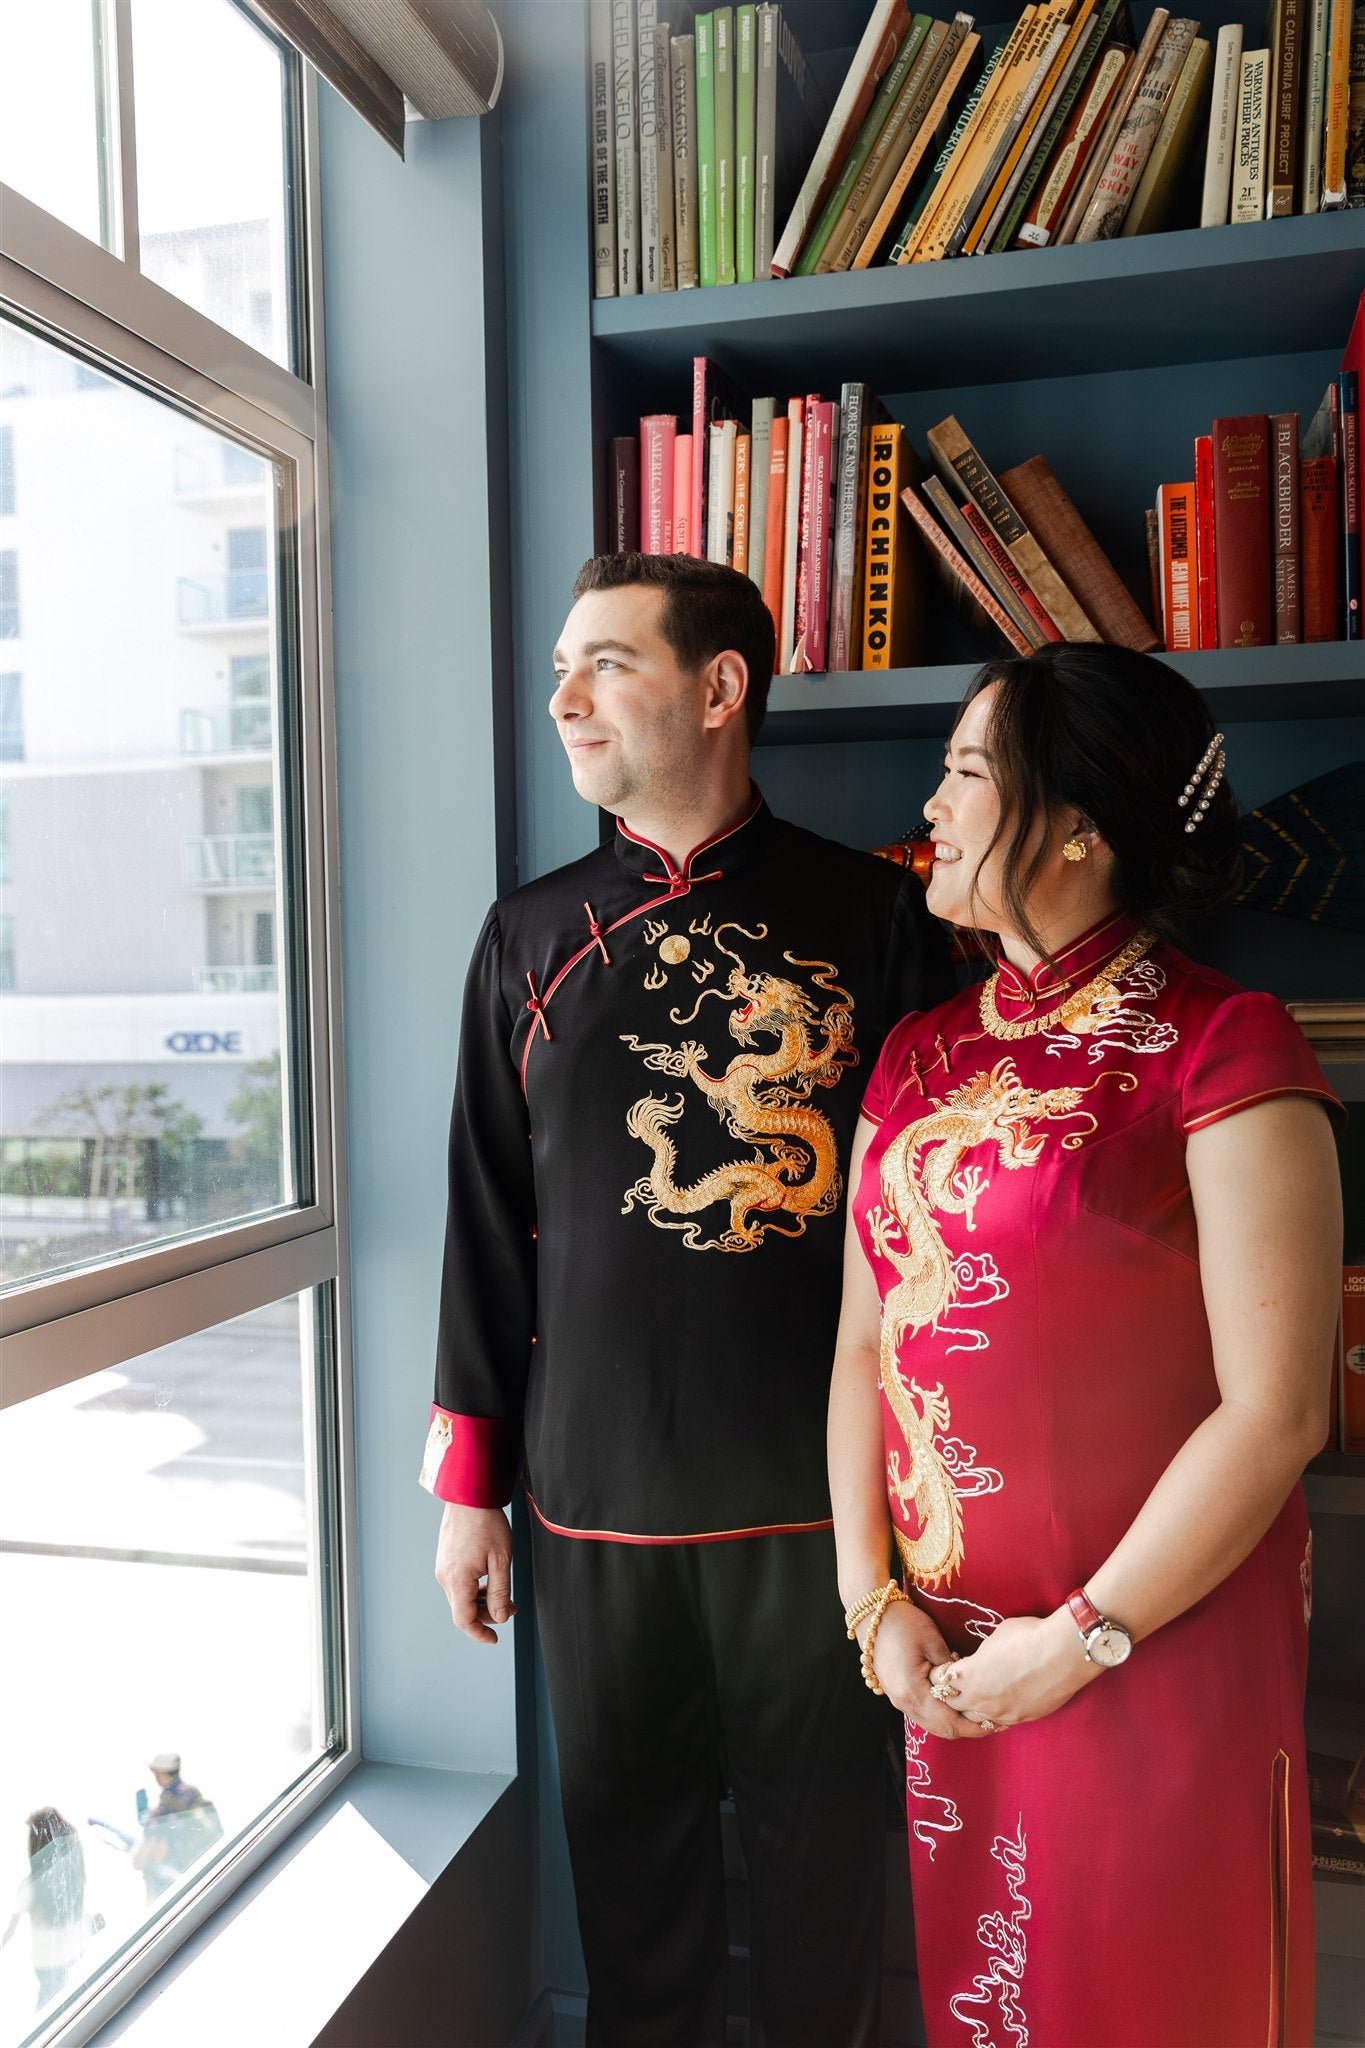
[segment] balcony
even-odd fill
[[[209,994],[242,994],[275,992],[278,987],[278,969],[274,966],[204,966],[195,970],[195,987],[198,992]]]
[[[173,488],[175,497],[180,503],[209,505],[222,501],[237,503],[260,497],[266,489],[269,472],[265,460],[233,443],[220,442],[210,447],[197,449],[177,448],[174,455]]]
[[[183,842],[183,873],[186,886],[192,889],[215,892],[238,890],[267,890],[273,888],[275,877],[275,842],[272,834],[191,836]]]
[[[177,579],[177,618],[182,630],[197,632],[221,632],[241,625],[266,622],[269,614],[269,572],[264,568],[251,568],[198,578],[181,577]]]
[[[180,716],[180,751],[187,756],[237,754],[270,754],[272,747],[272,711],[269,703],[253,701],[213,710],[182,709]]]

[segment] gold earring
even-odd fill
[[[1087,858],[1088,850],[1085,841],[1078,836],[1073,835],[1062,846],[1063,857],[1070,862],[1079,862]]]

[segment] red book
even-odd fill
[[[835,424],[839,407],[832,401],[818,401],[807,417],[814,422],[810,437],[810,515],[805,604],[805,662],[797,665],[819,673],[827,670],[835,439]]]
[[[640,423],[641,530],[640,551],[646,554],[667,554],[673,551],[674,460],[677,435],[677,417],[670,415],[642,416]]]
[[[1339,638],[1339,544],[1337,510],[1337,460],[1330,454],[1300,461],[1300,521],[1303,634],[1304,643],[1330,642]]]
[[[943,581],[950,586],[960,585],[978,609],[1000,632],[1016,653],[1027,657],[1033,650],[1021,631],[1007,615],[994,596],[933,517],[914,486],[910,485],[901,491],[901,498],[930,550],[931,558]]]
[[[748,402],[728,375],[704,355],[693,358],[691,501],[687,538],[689,555],[704,559],[706,555],[706,536],[705,523],[709,474],[709,425],[724,418],[740,419],[748,416]]]
[[[1061,642],[1063,635],[1025,579],[978,505],[969,499],[957,508],[962,519],[970,527],[989,555],[995,567],[1033,619],[1048,641]]]
[[[1219,643],[1216,586],[1216,558],[1213,483],[1212,436],[1204,435],[1195,439],[1195,462],[1198,644],[1200,648],[1216,649]]]
[[[686,554],[691,552],[687,541],[690,527],[692,475],[692,435],[680,435],[676,438],[674,450],[674,480],[672,552]]]
[[[805,398],[805,427],[802,441],[801,474],[792,661],[790,673],[806,673],[813,666],[807,657],[806,643],[808,610],[810,556],[813,520],[813,480],[814,452],[818,437],[818,411],[823,402],[818,394],[811,393]]]
[[[609,553],[636,552],[639,547],[639,478],[640,472],[639,445],[636,437],[616,437],[611,440],[609,451],[609,504],[610,510]]]
[[[1361,292],[1347,344],[1340,365],[1341,372],[1354,372],[1359,376],[1365,373],[1365,291]]]
[[[1156,498],[1160,534],[1165,645],[1167,652],[1185,652],[1197,649],[1197,548],[1195,506],[1195,486],[1192,482],[1160,485]]]
[[[1213,422],[1214,496],[1219,647],[1247,647],[1273,644],[1274,624],[1271,570],[1271,512],[1269,434],[1266,415],[1224,417]]]
[[[1299,419],[1296,412],[1269,416],[1272,469],[1272,560],[1275,613],[1275,639],[1277,644],[1298,644],[1302,639],[1302,602],[1300,554]]]

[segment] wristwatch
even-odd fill
[[[1101,1615],[1082,1589],[1078,1588],[1069,1595],[1066,1603],[1079,1629],[1086,1658],[1100,1667],[1113,1668],[1124,1662],[1132,1652],[1132,1638],[1122,1625]]]

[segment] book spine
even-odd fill
[[[1118,137],[1157,53],[1170,21],[1169,11],[1158,6],[1154,11],[1100,135],[1089,165],[1082,176],[1066,216],[1055,238],[1056,246],[1066,245],[1073,241]]]
[[[750,577],[761,589],[765,578],[767,521],[771,442],[775,405],[773,398],[755,400],[752,410],[751,431],[749,526],[748,552]]]
[[[1061,642],[1062,634],[1023,577],[976,504],[968,501],[962,508],[962,517],[988,555],[997,572],[1010,589],[1044,641]]]
[[[999,482],[1052,565],[1060,572],[1104,642],[1147,653],[1161,644],[1159,638],[1044,457],[1038,456],[1001,472]]]
[[[1340,628],[1337,462],[1332,455],[1302,460],[1300,467],[1302,588],[1303,592],[1303,636],[1305,643],[1333,642],[1341,637]]]
[[[730,560],[732,567],[741,572],[748,572],[749,548],[750,461],[752,447],[752,435],[740,432],[736,435],[734,453],[734,500],[733,537]]]
[[[590,18],[592,93],[592,183],[594,235],[594,296],[615,296],[617,292],[616,199],[614,149],[612,25],[610,0],[592,0]]]
[[[788,424],[781,621],[779,637],[779,656],[781,672],[790,672],[794,648],[798,559],[801,536],[800,528],[804,449],[804,401],[795,397],[788,404]]]
[[[638,112],[638,154],[640,201],[640,285],[644,294],[658,293],[661,288],[660,213],[658,171],[659,130],[657,80],[655,67],[657,0],[637,0],[636,33]]]
[[[1198,122],[1206,103],[1211,51],[1207,40],[1194,38],[1123,224],[1120,233],[1126,237],[1158,231],[1168,225]]]
[[[1011,246],[1036,190],[1043,179],[1106,44],[1119,8],[1121,0],[1105,0],[1105,5],[1091,23],[1076,53],[1076,58],[1052,105],[1043,115],[1041,136],[1027,161],[1014,194],[1007,198],[999,225],[988,231],[992,253],[1001,253]]]
[[[1067,640],[1097,642],[1098,634],[1059,574],[1048,562],[1001,487],[952,416],[929,431],[928,439],[935,459],[949,484],[955,479],[962,498],[973,497],[1032,589]]]
[[[823,672],[828,668],[828,639],[832,488],[833,465],[836,457],[839,408],[834,402],[822,401],[816,407],[816,428],[811,461],[810,526],[805,623],[806,665],[810,671]]]
[[[1280,217],[1293,214],[1297,173],[1303,18],[1299,0],[1277,0],[1277,38],[1266,207],[1266,217]]]
[[[811,668],[807,646],[813,524],[813,500],[815,453],[820,431],[819,413],[821,402],[817,394],[811,394],[806,398],[798,508],[798,534],[792,656],[789,665],[790,672],[803,673]]]
[[[693,289],[699,284],[698,253],[696,123],[696,74],[694,37],[688,36],[671,38],[673,121],[675,238],[677,289]]]
[[[1170,20],[1136,93],[1073,238],[1078,243],[1115,238],[1119,233],[1142,176],[1192,44],[1197,24],[1191,19]]]
[[[1185,652],[1197,648],[1197,573],[1194,483],[1162,484],[1157,492],[1161,539],[1165,644],[1167,652]]]
[[[703,355],[693,358],[692,425],[692,469],[690,509],[688,527],[688,553],[695,558],[705,558],[705,519],[708,460],[708,361]]]
[[[1069,22],[1064,15],[1053,18],[1020,93],[1001,130],[947,246],[947,257],[973,253],[994,222],[995,211],[1022,155],[1059,69],[1083,32],[1084,18]],[[1087,15],[1094,0],[1087,0],[1082,15]]]
[[[755,171],[754,275],[760,279],[768,278],[771,268],[775,234],[778,43],[780,8],[767,0],[756,8]]]
[[[898,265],[910,262],[920,227],[938,191],[947,169],[977,114],[1003,57],[1006,45],[1002,42],[996,45],[987,59],[934,163],[931,173],[921,186],[901,223],[888,261]]]
[[[1272,565],[1276,644],[1299,644],[1302,639],[1302,612],[1299,459],[1299,421],[1297,413],[1269,415],[1272,475]]]
[[[891,66],[887,69],[864,119],[855,142],[794,267],[793,275],[823,274],[840,266],[831,259],[831,241],[843,238],[862,176],[915,64],[930,28],[929,16],[916,14]]]
[[[1352,207],[1365,206],[1365,0],[1355,0],[1352,16],[1350,51],[1346,160],[1347,170],[1347,204]]]
[[[875,425],[871,431],[870,470],[864,573],[864,606],[862,624],[862,667],[866,670],[885,670],[895,665],[892,628],[901,444],[904,429],[897,425]]]
[[[674,448],[676,440],[676,419],[671,416],[653,415],[643,417],[640,422],[641,528],[640,551],[647,554],[664,554],[672,551],[672,514],[674,490]]]
[[[773,620],[775,639],[780,648],[783,602],[783,573],[785,557],[786,478],[789,425],[788,417],[773,415],[770,438],[767,514],[763,567],[763,591],[765,603]]]
[[[1015,122],[1017,132],[977,220],[964,245],[968,254],[988,248],[1049,128],[1054,113],[1087,48],[1093,23],[1091,18],[1094,0],[1083,0],[1057,54],[1047,69],[1033,104],[1022,106]]]
[[[1362,639],[1362,591],[1360,454],[1359,445],[1359,378],[1355,371],[1339,373],[1335,380],[1338,402],[1340,445],[1339,479],[1341,500],[1342,558],[1341,582],[1344,617],[1344,637],[1348,640]]]
[[[731,5],[714,9],[714,116],[716,172],[716,282],[721,285],[736,283],[734,10]]]
[[[992,534],[996,551],[994,555],[983,540],[978,525],[968,522],[968,507],[957,505],[941,479],[935,476],[925,476],[918,489],[936,515],[943,530],[984,583],[1031,647],[1040,647],[1056,633],[1049,620],[1049,632],[1045,632],[1023,602],[1014,584],[1019,574],[1012,563],[1009,574],[998,565],[998,556],[1009,561]]]
[[[674,135],[670,36],[667,22],[659,22],[654,31],[656,96],[656,168],[659,214],[659,274],[661,291],[671,292],[677,289],[676,222],[674,172]]]
[[[1164,646],[1165,634],[1165,616],[1164,593],[1161,563],[1160,524],[1157,512],[1153,507],[1144,511],[1144,535],[1149,587],[1149,599],[1151,614],[1159,629],[1160,643]]]
[[[723,498],[723,463],[722,422],[717,421],[708,423],[706,434],[708,447],[707,462],[707,495],[705,536],[707,561],[723,565],[726,559],[726,540]]]
[[[1302,210],[1306,215],[1318,211],[1321,200],[1325,109],[1329,0],[1312,0],[1305,56],[1305,93],[1303,111],[1303,171]]]
[[[1365,1267],[1343,1266],[1340,1338],[1342,1356],[1341,1423],[1343,1451],[1352,1455],[1365,1454]],[[1365,1852],[1356,1829],[1341,1830],[1340,1850],[1351,1850],[1356,1875],[1365,1874]],[[1335,1859],[1338,1867],[1347,1858],[1343,1855]]]
[[[692,552],[688,542],[691,514],[692,438],[690,434],[678,434],[674,446],[674,474],[672,536],[672,552],[685,555]]]
[[[756,118],[755,7],[747,1],[736,9],[735,128],[736,188],[735,232],[736,236],[735,266],[737,283],[746,283],[754,280],[755,222],[755,152]]]
[[[1265,415],[1226,417],[1213,421],[1214,506],[1219,647],[1267,646],[1274,639],[1270,567],[1270,483],[1267,421]]]
[[[971,16],[958,12],[928,69],[919,94],[908,110],[904,124],[904,148],[895,152],[901,158],[874,213],[870,205],[862,217],[863,237],[848,267],[865,270],[878,258],[904,208],[909,187],[926,156],[940,144],[943,131],[952,124],[952,109],[959,89],[980,48],[980,37],[970,32]]]
[[[617,290],[620,296],[639,294],[640,214],[637,131],[637,92],[634,0],[611,0],[611,25],[613,60],[613,117],[616,184]]]
[[[1237,144],[1231,192],[1230,219],[1234,224],[1260,221],[1263,213],[1265,178],[1265,107],[1270,58],[1267,50],[1243,52],[1239,90]]]
[[[912,238],[911,262],[941,260],[974,189],[982,163],[1016,103],[1023,79],[1037,53],[1039,38],[1051,18],[1046,7],[1030,7],[1025,10],[1007,44],[1002,60]]]
[[[1104,51],[1087,90],[1074,107],[1055,154],[1016,232],[1015,247],[1046,247],[1057,234],[1073,196],[1097,147],[1128,70],[1132,53],[1117,47]]]
[[[864,382],[844,382],[840,398],[841,441],[834,509],[829,641],[829,668],[836,672],[852,667],[852,610],[855,558],[859,537],[857,519],[862,444],[868,389]]]
[[[1221,27],[1217,37],[1213,90],[1200,217],[1201,227],[1228,223],[1232,173],[1236,152],[1243,38],[1242,24],[1234,22]]]
[[[1336,210],[1346,206],[1348,198],[1347,145],[1349,128],[1351,52],[1354,7],[1353,0],[1330,0],[1326,85],[1326,106],[1320,211]]]
[[[989,589],[934,520],[912,485],[900,491],[900,499],[936,557],[1016,653],[1026,656],[1033,651],[1031,643],[1003,610]]]
[[[696,81],[695,105],[697,150],[699,281],[702,287],[716,286],[718,256],[716,191],[715,75],[712,13],[697,14],[694,25]]]
[[[1218,645],[1216,562],[1216,527],[1215,523],[1212,437],[1202,434],[1195,441],[1195,503],[1198,645],[1201,649],[1216,649]]]
[[[609,504],[610,512],[609,553],[637,552],[640,545],[639,488],[640,484],[640,448],[638,438],[633,437],[613,437],[609,449]],[[1335,522],[1333,523],[1333,545],[1335,550]]]

